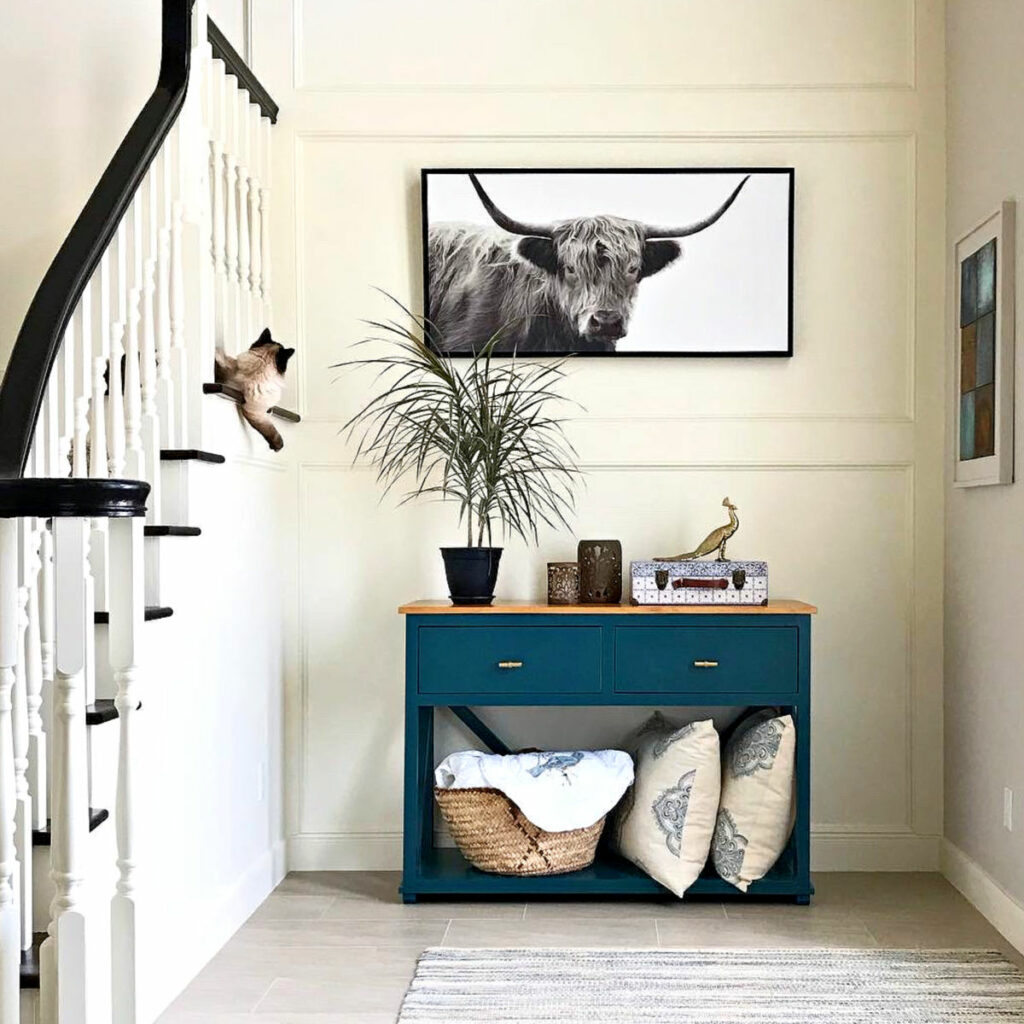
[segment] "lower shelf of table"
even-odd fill
[[[485,873],[471,866],[456,848],[434,848],[424,853],[418,877],[403,877],[401,890],[404,902],[414,902],[421,897],[460,896],[651,896],[672,897],[667,890],[630,863],[611,853],[600,851],[593,865],[586,869],[562,875],[525,877],[506,876]],[[802,878],[781,862],[771,873],[751,886],[746,895],[711,872],[703,874],[687,892],[687,897],[734,897],[742,901],[762,897],[807,902],[814,890],[809,878]]]

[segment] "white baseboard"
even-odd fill
[[[812,870],[822,872],[849,871],[872,872],[933,872],[939,870],[940,850],[940,837],[906,832],[866,832],[812,831],[811,846]]]
[[[979,864],[948,840],[944,840],[942,845],[941,868],[944,875],[1017,950],[1024,952],[1024,904],[1005,891]]]
[[[287,841],[287,862],[289,870],[400,870],[402,862],[402,832],[397,832],[368,833],[304,833],[290,836]]]
[[[288,871],[287,860],[287,842],[283,839],[278,839],[273,845],[270,851],[271,861],[272,887],[276,887],[284,878]]]
[[[223,946],[285,876],[286,848],[283,840],[278,840],[267,850],[230,886],[225,886],[219,895],[196,902],[189,913],[179,920],[182,933],[177,935],[162,932],[160,936],[151,936],[149,966],[150,985],[142,988],[153,995],[142,1020],[155,1020]]]
[[[902,833],[828,832],[812,833],[812,871],[938,871],[940,837]],[[288,870],[399,870],[402,858],[402,834],[398,832],[376,833],[302,833],[288,838]]]

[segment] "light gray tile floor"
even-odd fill
[[[554,946],[637,948],[794,947],[906,947],[999,949],[1022,965],[1024,960],[941,876],[933,874],[816,874],[817,894],[810,907],[776,904],[593,900],[523,903],[480,901],[401,905],[397,893],[399,875],[387,872],[322,872],[290,874],[160,1019],[167,1024],[392,1024],[422,949],[439,945],[475,947]]]

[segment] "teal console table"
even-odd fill
[[[502,741],[471,709],[483,706],[580,707],[603,706],[781,706],[792,713],[796,724],[797,785],[795,827],[789,846],[773,870],[743,895],[708,869],[687,893],[700,896],[777,897],[807,904],[813,892],[810,873],[810,653],[812,605],[782,600],[763,606],[557,606],[504,603],[485,608],[455,607],[446,601],[419,601],[399,608],[406,617],[406,706],[403,901],[445,896],[665,895],[665,890],[631,864],[602,849],[591,868],[569,874],[543,877],[508,877],[481,872],[469,865],[456,849],[433,846],[434,711],[448,707],[494,752],[508,752]]]

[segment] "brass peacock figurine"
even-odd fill
[[[737,507],[731,503],[729,497],[724,497],[722,505],[729,510],[729,523],[715,529],[691,552],[670,556],[655,556],[655,561],[681,561],[699,558],[712,553],[717,549],[717,561],[726,561],[726,544],[739,528],[739,520],[737,514]]]

